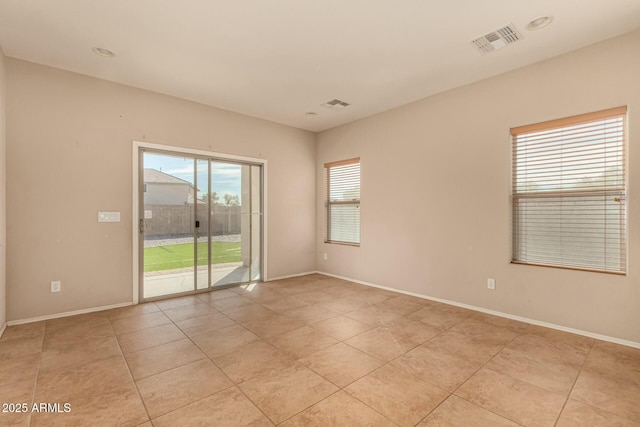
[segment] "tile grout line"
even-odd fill
[[[367,403],[361,400],[361,399],[344,389],[345,388],[351,385],[374,372],[390,364],[390,362],[387,362],[382,365],[358,379],[341,389],[342,390],[350,396],[358,401],[364,405],[368,408],[379,414],[393,423],[399,426],[401,424],[399,424],[385,415],[381,413],[376,409],[372,407]]]
[[[342,391],[352,398],[356,400],[379,415],[388,420],[394,424],[399,426],[399,424],[394,421],[384,414],[383,414],[376,409],[372,407],[368,404],[360,399],[356,396],[346,390],[345,389],[366,376],[388,364],[389,363],[385,363],[369,372],[345,386],[343,387],[339,387],[339,390],[335,393]],[[323,378],[320,374],[318,374]],[[323,399],[324,400],[327,398]],[[323,400],[320,401],[319,403]]]
[[[159,344],[148,347],[142,348],[138,350],[133,351],[126,354],[122,353],[125,357],[129,355],[152,349],[159,347],[163,345],[174,343],[182,340],[186,338],[182,338],[177,340]],[[156,328],[154,327],[150,327],[152,328],[147,328],[134,331],[132,332],[138,332],[143,331],[147,329],[151,329]],[[160,327],[169,325],[170,324],[166,324],[157,326],[156,327]]]
[[[415,424],[416,426],[423,422],[424,421],[433,413],[438,410],[441,406],[453,396],[453,393],[449,392],[449,393],[445,399],[444,399],[435,407]]]
[[[184,335],[191,341],[193,345],[197,347],[205,356],[228,380],[231,384],[231,386],[212,394],[197,400],[167,413],[167,414],[175,411],[189,405],[200,401],[218,393],[227,390],[231,388],[236,388],[252,405],[268,420],[275,425],[277,424],[269,417],[267,415],[236,383],[225,373],[223,369],[218,366],[207,353],[194,342],[191,337],[186,334]],[[243,326],[234,320],[225,315],[228,318],[239,326],[252,333],[253,333]],[[216,308],[206,302],[202,302],[218,311],[220,313],[224,315],[224,313],[220,311]],[[174,325],[184,333],[174,321]]]
[[[179,367],[187,366],[188,365],[193,364],[202,360],[207,359],[206,355],[204,355],[204,356],[200,358],[176,367],[163,370],[156,373],[150,374],[143,377],[140,377],[136,379],[134,377],[134,381],[140,381],[154,376],[160,374],[170,371]],[[180,340],[178,341],[174,341],[166,344],[171,344],[184,340]],[[126,355],[125,357],[125,362],[126,360]],[[132,354],[134,353],[129,353]]]
[[[400,357],[410,351],[424,344],[430,340],[441,334],[446,332],[448,329],[441,329],[437,334],[431,337],[426,341],[415,346],[409,349],[401,354],[390,360],[385,362],[385,361],[378,358],[378,357],[356,348],[345,342],[343,342],[347,340],[337,340],[338,342],[336,344],[341,342],[355,350],[360,351],[372,357],[377,360],[378,360],[384,363],[375,369],[367,373],[361,377],[355,380],[351,383],[349,385],[368,375],[372,372],[385,366],[390,364],[394,360]],[[348,392],[344,390],[348,385],[344,387],[340,387],[335,384],[334,385],[339,388],[333,393],[325,397],[319,401],[314,403],[294,414],[290,417],[281,422],[285,422],[290,419],[310,408],[318,404],[334,395],[340,391],[343,391],[353,398],[360,402],[368,408],[394,424],[398,424],[386,416],[378,411],[359,399]],[[318,375],[326,381],[332,384],[333,383],[325,378],[321,375],[310,368],[304,365],[296,359],[294,359],[294,362],[301,366],[306,368]],[[370,307],[376,304],[381,303],[385,301],[381,301],[373,304],[368,304],[355,310],[352,310],[347,313],[335,313],[338,314],[334,317],[340,316],[344,316],[350,312],[355,311],[362,308]],[[385,325],[372,325],[368,324],[373,327],[372,328],[359,334],[353,336],[357,336],[378,328],[387,326]],[[407,318],[408,315],[413,313],[413,312],[399,317],[398,319],[402,319]],[[254,303],[264,306],[259,302],[254,300]],[[312,304],[306,304],[304,307],[314,306]],[[245,394],[245,395],[255,406],[255,403]],[[244,394],[244,392],[238,386],[237,388]],[[447,399],[445,398],[438,406],[443,403]],[[259,338],[262,340],[265,340],[264,336]],[[309,322],[304,324],[308,326]],[[451,394],[450,392],[447,397],[448,398]],[[242,323],[238,325],[243,326]],[[449,329],[452,327],[456,325],[452,325]],[[215,364],[213,360],[210,361]],[[277,314],[284,314],[282,313],[276,313]],[[268,416],[267,419],[271,419]],[[334,311],[329,309],[328,309],[330,311]],[[352,337],[346,339],[354,338]],[[300,293],[299,295],[304,293]],[[224,373],[224,371],[220,370]],[[431,413],[432,411],[428,412]]]
[[[506,342],[499,351],[498,351],[476,370],[462,383],[457,387],[455,389],[451,394],[464,400],[470,403],[496,415],[520,425],[520,423],[510,418],[503,415],[499,414],[494,411],[483,406],[478,405],[463,398],[455,393],[469,381],[473,377],[496,357],[510,344],[519,337],[524,334],[518,331],[515,336]],[[482,322],[497,327],[508,329],[497,325],[493,325],[484,321],[480,320]]]
[[[106,316],[107,320],[116,340],[119,349],[124,362],[127,367],[127,369],[130,378],[135,388],[137,394],[144,408],[148,418],[148,421],[151,422],[151,417],[149,411],[145,402],[141,394],[136,381],[133,376],[131,369],[127,360],[124,354],[119,340],[117,335],[113,329],[112,320]]]
[[[482,366],[477,370],[464,382],[459,386],[456,389],[452,394],[461,399],[465,400],[471,404],[482,408],[501,417],[520,425],[521,424],[503,415],[497,413],[487,408],[478,405],[462,397],[454,394],[455,392],[467,382],[480,370],[489,363],[496,357],[512,342],[519,337],[526,335],[526,328],[521,332],[517,332],[517,335],[506,344]],[[533,386],[552,393],[559,394],[560,393],[547,389],[517,378],[512,377],[507,374],[502,374],[514,380],[524,382]],[[556,424],[564,408],[564,404],[563,407],[559,413],[554,424]],[[569,392],[565,401],[565,405],[573,389],[573,385],[572,388]],[[504,327],[492,324],[479,319],[477,319],[491,325],[503,328]],[[594,345],[595,339],[588,352],[587,357]],[[582,367],[586,362],[586,356],[580,371],[581,373]],[[574,387],[577,380],[579,373],[574,382]]]
[[[204,353],[206,358],[211,361],[230,382],[232,385],[224,390],[234,387],[247,398],[249,402],[250,402],[264,415],[266,419],[270,421],[275,425],[277,424],[265,413],[262,410],[241,388],[241,387],[232,380],[228,376],[223,369],[218,366],[209,356],[209,355],[192,340],[191,337],[185,334],[190,341],[199,349]],[[257,336],[259,339],[268,343],[264,338],[257,335],[252,331],[247,328],[241,323],[231,318],[222,311],[209,303],[198,298],[202,302],[213,308],[220,313],[232,321],[237,325]],[[244,306],[232,307],[228,309],[231,310],[244,307],[246,306],[255,304],[270,310],[269,308],[264,306],[264,305],[257,301],[247,298],[242,295],[238,294],[238,296],[251,300],[252,304],[242,305]],[[291,359],[296,363],[305,368],[307,368],[295,359]],[[301,412],[309,408],[305,407],[304,409],[288,418],[287,420]],[[316,402],[309,406],[309,407],[313,406],[327,398],[328,396],[318,402]],[[281,315],[283,314],[272,310],[274,312],[274,316]],[[337,391],[331,394],[332,395],[340,391],[340,387]],[[184,333],[177,324],[175,326],[177,327]],[[199,401],[211,396],[206,397],[197,401]],[[225,297],[221,299],[226,299]],[[172,322],[174,320],[170,319]],[[281,421],[285,422],[286,420]],[[191,404],[196,402],[192,402]]]
[[[311,405],[309,407],[316,405],[332,396],[336,393],[341,390],[343,390],[350,385],[359,380],[365,376],[370,374],[370,373],[387,365],[392,363],[395,360],[401,357],[407,353],[420,346],[425,344],[431,340],[453,328],[456,325],[452,325],[450,328],[444,329],[424,342],[417,345],[416,346],[409,349],[401,354],[390,360],[386,362],[383,360],[381,360],[377,357],[366,352],[366,351],[362,353],[367,354],[374,358],[383,362],[384,363],[380,366],[359,378],[355,380],[351,383],[348,385],[344,387],[339,387],[338,385],[338,390],[330,395]],[[510,340],[495,354],[486,362],[472,374],[469,378],[470,378],[492,360],[512,341],[522,334],[523,333],[519,333]],[[447,398],[443,399],[443,401],[439,403],[439,405],[435,408],[428,414],[425,417],[429,415],[431,413],[436,409],[445,401],[452,395],[454,395],[455,391],[453,392],[448,393]],[[373,329],[380,328],[378,327],[383,327],[386,325],[380,325],[376,326],[371,324],[372,328],[367,331],[363,331],[362,333],[354,335],[355,336],[357,336],[367,332]],[[341,342],[358,351],[363,351],[361,350],[356,348],[345,342],[347,340],[338,340],[336,341]],[[312,369],[303,365],[305,367],[315,373],[330,383],[332,382],[327,380],[323,376],[319,374]],[[309,408],[304,408],[304,409],[288,418],[286,419],[289,419],[304,411]],[[366,403],[362,402],[363,404],[371,409],[375,412],[378,413],[377,411],[366,404]],[[344,316],[350,312],[346,313],[337,313],[337,316]],[[253,303],[263,306],[259,301],[253,301]],[[400,317],[399,319],[406,318],[409,314],[413,314],[411,313],[408,314]],[[361,307],[362,308],[369,307],[376,304],[368,304],[367,306]],[[467,319],[473,317],[471,316],[468,317],[461,321],[461,322]],[[211,306],[211,305],[207,303],[207,302],[200,300],[206,304]],[[249,397],[245,395],[249,400],[253,403],[253,402]],[[356,397],[347,392],[349,395],[355,398]],[[172,319],[170,319],[172,323],[176,324],[175,323]],[[305,306],[312,306],[312,304],[308,304]],[[301,364],[300,362],[296,360],[297,364]],[[456,390],[461,387],[464,383],[459,386]],[[382,415],[386,419],[387,417],[382,414],[379,415]],[[349,311],[355,311],[359,309],[361,308],[358,308],[358,309]],[[305,323],[305,325],[309,325],[309,323]],[[232,384],[236,384],[232,381],[231,382]],[[496,415],[503,417],[501,415],[497,414]],[[331,312],[333,310],[327,309]],[[192,338],[188,337],[187,338],[191,340],[191,339]],[[354,337],[350,337],[346,339],[349,339]],[[210,359],[212,363],[216,364]],[[221,370],[224,375],[224,370],[223,372],[221,368]],[[225,314],[222,311],[221,314]],[[283,313],[279,313],[277,314],[281,314]],[[200,316],[196,316],[194,317],[198,317]],[[238,323],[234,321],[236,324]],[[240,326],[244,326],[240,324]],[[499,325],[495,325],[493,326],[497,326]],[[358,401],[360,400],[356,398]],[[286,421],[285,419],[283,422]],[[269,419],[268,416],[267,419]],[[265,338],[260,338],[263,339]]]
[[[361,309],[365,309],[385,301],[385,300],[379,302],[362,306],[344,313],[339,313],[337,317],[341,316],[369,326],[371,326],[371,328],[344,339],[342,340],[338,340],[338,343],[341,343],[353,349],[371,357],[381,362],[381,365],[359,377],[350,383],[343,387],[341,387],[336,384],[332,383],[337,386],[343,391],[353,398],[359,401],[367,407],[395,424],[395,422],[379,412],[344,389],[368,375],[376,371],[389,364],[394,360],[409,351],[423,344],[419,344],[403,353],[388,361],[381,359],[377,356],[370,353],[364,350],[357,348],[345,341],[379,328],[387,326],[382,324],[378,325],[374,325],[354,319],[346,315],[348,314]],[[394,320],[406,318],[412,312],[400,317]],[[315,372],[323,378],[325,377],[308,367],[310,369]],[[325,378],[327,381],[332,382],[331,381]],[[428,339],[434,338],[432,337]]]
[[[493,414],[499,417],[515,424],[519,426],[526,427],[528,427],[494,411],[490,409],[486,408],[468,400],[468,399],[462,397],[454,394],[451,395],[455,397],[465,401],[466,402],[481,409]]]
[[[426,418],[435,411],[446,401],[453,395],[453,392],[450,392],[442,387],[427,381],[423,380],[425,382],[433,386],[443,390],[447,391],[447,396],[422,418],[416,423],[416,425],[420,424]],[[409,352],[425,344],[439,336],[440,336],[448,332],[456,325],[453,325],[448,328],[439,328],[442,330],[436,334],[423,343],[394,358],[387,363],[389,364],[405,355]],[[465,317],[460,323],[467,319]],[[424,323],[421,320],[417,322]],[[434,325],[430,325],[426,324],[424,325],[432,326]]]
[[[336,343],[317,351],[321,351],[339,343],[345,344],[351,348],[368,355],[381,362],[381,365],[358,378],[343,387],[337,386],[320,374],[300,362],[299,359],[292,359],[295,364],[307,369],[320,377],[329,383],[337,387],[337,390],[327,396],[297,412],[279,423],[278,425],[290,420],[298,415],[330,398],[338,393],[342,391],[376,413],[395,424],[395,422],[379,412],[347,391],[345,389],[375,371],[389,365],[413,350],[428,343],[437,337],[449,331],[459,333],[458,331],[451,331],[455,326],[465,321],[475,317],[472,315],[447,328],[442,330],[422,343],[410,348],[399,355],[386,362],[371,354],[346,343],[347,340],[366,333],[376,329],[385,327],[389,325],[371,325],[372,328],[357,334],[344,340],[336,340]],[[175,321],[166,314],[167,311],[190,307],[200,304],[186,304],[181,306],[168,308],[164,310],[156,305],[159,311],[170,321],[164,325],[153,326],[129,332],[140,331],[172,324],[185,336],[179,340],[168,342],[171,343],[187,339],[204,354],[204,358],[199,359],[196,361],[187,363],[174,368],[164,370],[160,373],[166,372],[193,363],[203,360],[209,360],[222,374],[232,384],[228,387],[224,388],[195,401],[174,409],[164,414],[160,415],[156,418],[172,413],[192,404],[199,402],[214,395],[234,388],[238,390],[268,420],[273,422],[262,410],[238,385],[247,381],[246,379],[237,384],[215,363],[213,359],[196,344],[191,337],[184,332],[176,323],[183,320],[194,319],[211,315],[212,313],[203,314]],[[423,421],[446,402],[452,395],[462,400],[505,419],[510,420],[507,417],[469,401],[455,394],[463,386],[482,369],[483,369],[507,348],[513,341],[522,336],[526,335],[526,329],[522,331],[517,331],[505,326],[495,325],[489,322],[486,322],[481,319],[476,319],[483,323],[513,332],[516,335],[509,340],[494,354],[477,369],[464,381],[451,392],[448,392],[446,397],[426,415],[419,422]],[[117,341],[121,356],[124,360],[131,379],[134,383],[138,397],[139,397],[147,414],[149,422],[153,423],[151,416],[141,395],[136,381],[133,377],[132,372],[126,357],[123,352],[118,338],[113,327],[113,321],[152,313],[144,313],[139,315],[129,316],[117,319],[111,319],[105,316],[109,323],[112,333]],[[597,344],[597,340],[593,340],[574,381],[555,420],[554,427],[559,422],[560,418],[581,375],[590,355]],[[45,321],[41,347],[38,358],[38,362],[35,383],[32,395],[32,400],[35,400],[42,369],[41,370],[44,350],[44,344],[47,336],[48,322]],[[235,324],[252,333],[247,327],[231,318],[211,304],[195,296],[199,302],[203,303],[212,308],[215,312],[224,316]],[[340,316],[346,317],[350,319],[346,315],[354,311],[384,303],[384,300],[374,304],[370,304],[345,313],[333,312],[337,314],[334,318]],[[255,300],[236,293],[237,296],[251,300],[252,304],[256,304],[268,309],[270,309],[262,304],[261,300]],[[317,292],[313,290],[307,290],[287,297],[291,298],[311,292]],[[169,343],[165,343],[132,352],[130,354],[136,353],[143,350],[155,348]],[[304,322],[304,326],[308,326],[314,329],[311,324],[321,322],[328,319],[325,319],[310,323]],[[29,414],[28,425],[32,425],[33,421],[32,414]],[[315,306],[320,304],[307,304],[300,308],[307,308]],[[407,319],[412,312],[397,319]],[[262,340],[272,345],[265,338],[258,336],[259,340]],[[219,301],[229,298],[234,298],[232,295],[212,302]],[[277,315],[284,315],[283,313],[272,310]],[[243,306],[227,309],[230,310],[245,307]],[[339,300],[343,297],[334,297],[333,300]],[[334,311],[329,308],[322,306],[325,310]],[[423,323],[427,325],[429,324],[413,319],[408,319]],[[326,288],[321,288],[316,291],[323,291]],[[527,381],[513,379],[531,384]],[[434,386],[442,389],[442,387],[432,384]],[[546,389],[544,387],[536,386],[542,389]],[[202,332],[203,335],[210,332]],[[508,377],[513,378],[509,375],[505,373]],[[358,321],[356,318],[351,320]],[[428,381],[421,380],[430,384]],[[275,291],[279,288],[273,288]],[[250,344],[246,344],[241,347],[243,347]],[[402,294],[397,295],[402,297]]]
[[[589,350],[582,363],[574,381],[571,388],[567,394],[567,395],[561,409],[558,414],[554,423],[554,427],[556,426],[559,421],[562,414],[566,406],[567,402],[568,402],[578,380],[596,343],[596,340],[594,339],[589,349]]]
[[[196,343],[192,341],[190,337],[177,325],[175,321],[167,316],[164,310],[156,305],[156,306],[162,314],[166,316],[170,323],[154,326],[133,331],[128,332],[134,332],[141,331],[147,329],[151,329],[155,327],[159,327],[164,326],[171,324],[175,326],[185,337],[179,340],[168,342],[169,343],[160,344],[129,353],[130,354],[158,347],[162,345],[173,343],[184,340],[188,340],[197,348],[203,353],[204,357],[195,361],[190,362],[173,368],[167,369],[157,373],[148,376],[143,378],[139,378],[138,381],[143,379],[179,368],[202,360],[209,359],[226,377],[226,375],[208,356]],[[228,387],[222,389],[216,392],[179,407],[172,410],[166,413],[159,415],[156,419],[163,416],[210,397],[216,394],[227,390],[235,386],[235,383],[227,377],[232,385]],[[126,358],[123,353],[123,357],[126,363],[135,386],[138,393],[147,413],[149,417],[149,422],[153,423],[153,419],[148,411],[146,404],[143,399],[139,392],[137,384],[137,380],[133,378],[128,362]],[[178,308],[184,308],[193,305],[189,304],[185,304],[185,305],[177,307],[173,307],[166,310],[172,310]],[[199,299],[203,303],[216,310],[217,314],[225,315],[214,307]],[[205,314],[201,316],[196,316],[192,318],[204,317],[211,314]],[[135,317],[134,315],[129,317]],[[187,318],[182,320],[188,320]],[[152,314],[150,313],[144,313],[147,314]],[[229,319],[233,321],[233,319]],[[117,340],[117,334],[116,337]]]
[[[383,364],[353,381],[349,384],[343,387],[342,388],[311,368],[305,365],[298,360],[302,358],[292,359],[298,364],[314,373],[320,377],[324,380],[338,388],[335,392],[312,404],[298,412],[292,415],[277,425],[279,425],[312,407],[319,404],[334,395],[341,391],[345,392],[351,397],[355,399],[362,404],[384,418],[397,425],[395,422],[379,412],[345,390],[344,389],[355,382],[374,371],[380,368],[386,364],[384,360],[379,359],[379,358],[359,349],[356,348],[344,342],[346,340],[339,340],[327,334],[324,334],[336,340],[337,342],[329,346],[319,350],[318,351],[326,350],[325,349],[337,344],[342,343],[357,351],[359,351],[383,363]],[[315,322],[305,323],[305,326],[311,327],[312,329],[317,330],[310,325],[314,323],[318,323],[327,320],[342,316],[346,318],[345,313],[338,313],[323,306],[324,308],[337,314],[335,316],[329,319],[325,319]],[[367,332],[376,328],[376,325],[370,325],[373,328],[367,330],[346,339],[348,339],[357,336],[363,333]],[[307,304],[304,306],[298,308],[304,308],[309,307],[314,305],[312,304]],[[261,337],[261,340],[263,340],[271,345],[274,345],[267,341]],[[274,347],[276,348],[280,351],[279,347]],[[369,304],[365,307],[373,305]],[[368,325],[367,323],[361,322],[362,323]],[[282,315],[284,313],[277,313]],[[291,310],[285,310],[286,312]],[[321,331],[317,332],[325,333]],[[357,310],[361,308],[355,309]]]
[[[367,352],[352,346],[344,341],[340,341],[358,351],[360,351],[384,363],[383,364],[350,383],[350,384],[342,388],[347,394],[360,402],[375,412],[397,425],[400,425],[358,398],[344,389],[374,372],[388,365],[393,367],[391,363],[404,355],[408,352],[420,346],[425,344],[436,337],[448,331],[448,329],[440,328],[442,330],[423,343],[418,345],[395,357],[388,361],[385,361]],[[432,410],[421,419],[416,425],[418,424],[451,396],[452,393],[448,392],[448,396],[444,399]],[[349,339],[357,336],[386,325],[379,325],[372,328],[359,334],[357,334],[352,337],[346,338]],[[428,382],[428,384],[441,389],[443,388]],[[405,316],[399,317],[400,320],[413,313],[410,313]]]
[[[318,404],[339,392],[342,391],[376,413],[380,415],[394,424],[398,425],[397,423],[359,399],[347,391],[345,389],[356,382],[375,371],[381,368],[391,362],[386,362],[370,354],[352,346],[343,341],[339,341],[337,343],[318,351],[321,351],[341,343],[353,349],[371,357],[383,363],[382,364],[354,380],[350,383],[342,387],[334,383],[312,368],[302,364],[308,369],[315,373],[322,378],[337,387],[339,387],[337,391],[326,397],[311,406],[314,406]],[[299,359],[297,360],[300,364]]]
[[[436,337],[446,332],[455,326],[456,325],[452,325],[452,326],[446,329],[441,330],[440,332],[427,340],[426,341],[415,346],[392,359],[370,372],[355,380],[351,383],[349,385],[355,382],[374,371],[392,363],[395,360],[401,357],[408,352],[422,345],[423,345]],[[510,342],[517,338],[519,336],[523,333],[519,333],[510,340],[495,354],[486,362],[472,374],[469,378],[470,378],[481,369],[485,366],[499,354],[504,348],[510,344]],[[310,407],[311,407],[318,404],[336,393],[341,390],[344,390],[348,385],[344,387],[339,387],[338,391],[335,392],[321,400],[309,406]],[[451,396],[454,395],[455,391],[454,389],[454,392],[449,392],[447,396],[447,398],[443,399],[443,401],[425,416],[425,418],[431,413],[435,410],[445,401]],[[384,327],[386,325],[370,325],[373,327],[367,331],[363,331],[362,333],[354,335],[355,336],[356,336],[360,335],[369,331],[380,327]],[[345,342],[347,340],[338,340],[338,342],[341,342],[356,350],[361,351],[363,350],[361,350],[356,348]],[[337,313],[338,316],[344,316],[352,311],[357,311],[355,310],[361,309],[359,308],[346,313]],[[288,418],[286,419],[289,419],[309,408],[306,408]],[[312,369],[308,367],[306,367],[315,373],[319,375],[324,379],[327,380],[323,376],[319,374]],[[375,356],[370,354],[365,351],[364,354],[367,354],[376,359],[376,360],[380,360]],[[363,402],[362,401],[363,404],[373,410],[375,411],[373,412],[379,413],[374,409],[370,407],[370,406]],[[399,319],[406,318],[409,314],[413,314],[411,313],[408,314],[400,317]],[[362,308],[369,307],[376,304],[368,304],[367,306],[361,307]],[[261,305],[263,305],[258,301],[254,301],[254,303]],[[469,318],[473,317],[474,316],[470,316],[458,323],[460,323]],[[464,383],[457,387],[456,390],[461,387]],[[356,397],[347,392],[349,395],[355,398]],[[311,305],[312,304],[307,304],[307,307]],[[503,417],[502,416],[498,414],[495,415]],[[350,337],[346,339],[349,339],[354,337]],[[492,325],[495,326],[501,327],[497,325],[496,325]],[[308,325],[308,322],[304,324]],[[384,362],[384,359],[380,361]],[[356,398],[359,402],[360,400]],[[385,415],[381,414],[379,414],[383,416]],[[215,364],[215,362],[211,361]],[[333,310],[328,309],[331,311]],[[296,362],[300,363],[299,361]],[[328,382],[331,383],[331,381]],[[485,409],[487,408],[482,408]]]
[[[137,384],[136,380],[134,379],[128,363],[126,358],[122,350],[122,348],[118,339],[118,335],[115,334],[112,323],[113,320],[117,320],[130,318],[137,317],[141,316],[145,314],[151,314],[156,312],[150,313],[144,313],[135,315],[127,316],[120,318],[116,319],[112,319],[107,316],[104,317],[109,323],[110,328],[115,338],[118,343],[118,346],[120,350],[120,354],[123,358],[126,364],[131,378],[136,388],[137,393],[141,401],[150,420],[152,419],[149,413],[145,403],[140,394]],[[133,332],[140,331],[146,329],[151,329],[155,327],[159,327],[164,326],[169,324],[173,324],[175,326],[184,334],[184,332],[176,323],[173,319],[169,318],[168,317],[169,323],[162,325],[152,326],[148,328],[137,329],[132,331],[127,332]],[[228,389],[235,386],[237,388],[244,394],[240,388],[232,381],[226,375],[215,363],[213,360],[211,360],[207,354],[203,352],[204,356],[208,359],[229,379],[232,386],[219,391],[214,394]],[[221,314],[228,318],[224,313],[220,311],[203,301],[202,302],[213,308],[219,314]],[[186,337],[182,339],[189,339],[196,347],[202,351],[202,349],[193,342],[190,337],[185,334]],[[334,394],[333,392],[332,394],[309,406],[310,407],[315,405],[319,403]],[[166,316],[165,312],[162,308],[155,306],[158,308],[158,312],[162,313]],[[169,310],[190,306],[189,304],[179,307],[173,307],[170,309],[166,309]],[[138,351],[146,350],[147,349],[157,347],[164,344],[159,344],[159,345],[139,350]],[[243,326],[241,324],[238,324],[234,319],[229,319],[239,326]],[[206,316],[210,314],[204,314],[201,316],[195,316],[194,318]],[[249,397],[245,395],[249,400],[251,402],[255,405],[255,404]],[[212,396],[210,395],[198,400],[198,401],[206,398]],[[299,365],[306,368],[305,366],[296,361]],[[336,393],[343,388],[338,387]],[[39,356],[41,360],[42,354],[42,349]],[[181,407],[169,412],[169,413],[182,408]],[[161,372],[165,372],[172,369],[168,369]],[[196,402],[192,402],[184,406],[188,406],[188,405]],[[43,343],[45,337],[43,332]],[[304,408],[301,412],[309,408]],[[266,419],[270,419],[268,415]],[[35,394],[35,387],[34,389],[34,396]],[[129,354],[135,353],[134,351]],[[243,325],[244,330],[246,328]],[[198,360],[203,360],[202,358]],[[321,376],[323,379],[325,378]],[[260,408],[258,408],[261,412]],[[294,414],[294,416],[298,414]],[[46,322],[45,327],[46,329]],[[37,383],[37,377],[36,380]]]
[[[170,324],[172,324],[186,337],[179,340],[166,343],[139,350],[139,351],[146,350],[150,348],[155,348],[161,345],[172,343],[186,339],[188,340],[197,348],[204,354],[204,357],[195,361],[190,362],[173,368],[167,369],[158,373],[144,377],[147,378],[162,373],[166,372],[197,362],[201,360],[205,360],[206,359],[212,362],[231,383],[232,385],[228,387],[222,389],[194,401],[181,406],[172,410],[168,412],[155,417],[156,419],[181,409],[185,407],[210,397],[218,393],[228,390],[233,387],[235,387],[239,389],[233,381],[221,370],[196,343],[186,334],[184,332],[176,323],[173,319],[169,318],[164,312],[161,307],[157,307],[162,314],[166,316],[170,323],[162,325],[157,326],[164,326]],[[140,394],[140,398],[147,411],[149,418],[149,422],[153,423],[153,419],[149,413],[143,400]],[[214,307],[203,301],[198,298],[198,300],[207,305],[215,310],[220,314],[225,315]],[[190,304],[185,304],[185,305],[168,309],[166,310],[171,310],[177,308],[182,308],[187,307],[192,305]],[[139,393],[139,389],[138,389],[136,380],[133,377],[131,371],[130,374]],[[125,361],[130,372],[130,370],[126,356],[125,358],[123,354]],[[192,317],[194,318],[208,316],[210,314],[204,314],[206,315]],[[154,328],[152,327],[148,328],[144,328],[136,331]],[[186,318],[182,320],[187,320]],[[132,352],[131,354],[136,352]]]
[[[276,426],[281,425],[289,420],[290,420],[308,409],[322,402],[340,392],[342,389],[338,387],[338,389],[332,393],[318,401],[308,406],[293,414],[279,423],[274,423]],[[326,381],[331,382],[325,379]]]
[[[440,406],[452,396],[454,395],[453,392],[444,389],[444,388],[427,381],[424,381],[433,386],[447,391],[447,395],[441,402],[415,424],[417,425],[424,421],[427,417],[437,410]],[[440,327],[441,331],[423,343],[389,361],[389,364],[394,361],[400,358],[410,351],[421,346],[426,344],[437,337],[451,331],[450,330],[458,324],[454,324],[448,328],[441,328]],[[460,324],[471,317],[471,316],[460,321]],[[429,325],[424,323],[429,326],[433,326],[434,325]],[[454,330],[450,332],[455,332]],[[420,321],[418,322],[425,323]]]
[[[46,336],[47,322],[45,319],[44,323],[45,322],[42,339],[42,343],[38,358],[38,365],[37,370],[34,387],[32,394],[31,401],[32,399],[32,406],[35,402],[36,404],[35,399],[39,381],[41,369],[42,361],[42,356],[44,352],[44,343]],[[32,426],[33,416],[33,412],[29,409],[28,422],[28,426]]]
[[[325,381],[337,387],[337,390],[333,393],[323,398],[317,402],[315,402],[292,415],[286,419],[281,421],[281,422],[276,424],[271,418],[267,416],[249,396],[245,394],[243,390],[229,378],[229,379],[247,399],[257,407],[260,412],[262,412],[265,417],[276,425],[279,425],[294,417],[312,407],[331,397],[332,396],[341,391],[345,388],[340,387],[335,384],[334,384],[323,376],[319,374],[312,369],[308,367],[303,364],[297,359],[292,359],[293,362],[304,368],[308,369],[312,372],[317,375]],[[265,337],[258,336],[261,340],[271,345],[273,345],[266,340]],[[243,327],[250,332],[254,333],[245,327],[240,323],[236,322],[238,325]],[[362,402],[364,405],[373,410],[375,411],[373,412],[379,413],[379,412],[370,407],[363,402]],[[302,307],[306,307],[313,306],[313,304],[306,304],[306,305]],[[278,315],[283,315],[285,314],[277,312],[273,311]],[[343,315],[339,313],[335,313],[338,315],[333,317],[337,317]],[[219,367],[218,367],[222,373],[226,375],[223,370]],[[260,302],[255,302],[255,303],[260,305],[264,307]],[[386,419],[388,419],[387,417],[382,414],[379,414],[382,416]],[[305,323],[305,327],[309,325],[309,323]],[[338,341],[336,344],[344,341],[336,340]],[[299,294],[293,295],[294,296],[299,295],[304,293],[304,292]],[[349,395],[355,398],[354,396],[347,392]],[[210,359],[211,361],[215,365],[214,361]],[[329,309],[328,309],[330,311],[334,311]],[[356,398],[356,400],[358,400],[359,401],[360,400]],[[194,343],[196,346],[198,345]],[[380,359],[375,358],[378,360]],[[242,382],[246,382],[246,379],[245,381]],[[278,351],[280,351],[279,348]],[[394,424],[396,424],[395,421]],[[311,292],[313,291],[308,291]],[[365,374],[366,375],[369,373]]]

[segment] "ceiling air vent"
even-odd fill
[[[512,23],[495,31],[473,40],[470,43],[479,53],[483,55],[502,48],[509,44],[515,43],[523,38],[521,34],[520,34]]]
[[[334,110],[340,110],[350,105],[350,104],[345,102],[338,99],[334,99],[321,104],[321,106]]]

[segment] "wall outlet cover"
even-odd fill
[[[52,281],[51,284],[51,292],[53,293],[62,291],[61,290],[61,281]]]

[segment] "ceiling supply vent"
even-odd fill
[[[321,104],[321,106],[334,110],[340,110],[350,105],[350,104],[345,102],[338,99],[334,99]]]
[[[517,30],[513,24],[508,25],[488,34],[470,41],[471,45],[481,54],[483,55],[502,48],[509,44],[515,43],[523,38],[523,37]]]

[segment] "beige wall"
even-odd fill
[[[135,140],[268,159],[268,275],[273,277],[315,270],[315,137],[312,133],[158,94],[13,59],[7,59],[7,197],[9,201],[7,213],[8,265],[8,320],[14,320],[132,301],[132,141]],[[99,210],[122,212],[122,223],[96,223]],[[50,294],[51,280],[62,280],[62,293]]]
[[[5,106],[6,102],[5,77],[5,58],[0,47],[0,328],[2,328],[6,321],[6,196],[6,111]]]
[[[360,248],[324,244],[324,223],[317,221],[317,265],[319,270],[381,285],[628,340],[640,342],[640,122],[640,31],[408,105],[319,134],[316,166],[317,218],[323,218],[322,190],[322,163],[360,156],[362,173],[361,214],[362,243]],[[518,126],[622,105],[629,106],[628,168],[629,172],[628,238],[629,271],[624,277],[614,275],[510,264],[510,127]],[[488,277],[497,279],[497,290],[489,291],[485,285]],[[322,259],[322,252],[328,252],[328,261]],[[477,60],[491,60],[489,56]]]

